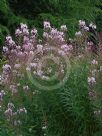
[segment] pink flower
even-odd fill
[[[86,21],[80,20],[79,21],[79,25],[81,28],[85,26],[86,25],[85,22]]]
[[[90,23],[89,27],[93,28],[91,29],[96,29],[96,25],[92,23]]]
[[[39,44],[38,43],[37,48],[38,52],[43,52],[43,45]]]
[[[12,47],[14,44],[15,46],[15,42],[13,41],[11,36],[7,36],[6,39],[7,44]]]
[[[62,31],[67,31],[67,29],[66,25],[62,25],[61,28]]]
[[[13,114],[13,113],[12,109],[8,108],[5,112],[5,115],[10,118]]]
[[[37,35],[37,29],[32,29],[31,31],[31,35]]]
[[[58,33],[57,29],[53,28],[52,28],[50,33],[51,33],[52,36],[59,34]]]
[[[11,52],[12,53],[16,55],[17,53],[16,49],[12,49]]]
[[[66,45],[62,45],[61,48],[63,50],[66,52],[71,51],[73,49],[72,45],[70,45],[64,44]]]
[[[27,113],[27,111],[25,107],[24,108],[20,108],[19,110],[16,111],[20,114],[21,113]]]
[[[20,52],[19,51],[17,55],[19,58],[23,58],[25,56],[23,52],[21,51]]]
[[[29,53],[29,58],[32,58],[34,54],[33,50],[32,52],[31,50]]]
[[[88,77],[88,82],[89,84],[93,84],[96,83],[95,77]]]
[[[44,22],[44,29],[46,29],[51,28],[50,23],[51,22],[45,21]]]
[[[22,31],[20,29],[16,29],[15,35],[17,36],[21,36],[22,35]]]
[[[89,27],[85,26],[84,25],[84,30],[89,31]]]
[[[25,44],[26,43],[29,42],[29,38],[26,36],[25,35],[23,40]]]
[[[16,46],[16,49],[19,51],[21,48],[21,46]]]
[[[58,35],[63,36],[64,36],[64,32],[58,32]]]
[[[8,47],[4,46],[3,47],[3,52],[6,53],[8,52]]]
[[[21,27],[21,30],[29,28],[28,27],[26,24],[22,23],[20,23]]]
[[[12,67],[8,64],[4,64],[6,65],[3,65],[3,69],[4,71],[12,69],[10,68]]]
[[[65,44],[61,46],[61,50],[62,49],[68,48],[68,46],[69,45]]]
[[[25,27],[22,31],[24,35],[29,35],[29,30],[26,28]]]
[[[64,51],[68,51],[69,49],[69,48],[67,44],[63,45],[62,44],[61,49],[63,49]]]
[[[47,32],[44,32],[43,35],[44,38],[48,38],[49,36]]]
[[[27,52],[32,50],[33,49],[33,45],[30,43],[26,43],[28,44],[24,44],[23,47],[26,52],[27,50]]]
[[[98,60],[97,62],[94,58],[91,62],[92,64],[97,65],[98,65]]]
[[[93,41],[92,43],[91,41],[87,43],[88,46],[92,46],[93,45]]]
[[[12,37],[11,36],[7,36],[6,39],[7,41],[12,40]]]

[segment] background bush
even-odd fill
[[[94,0],[63,0],[65,1],[59,0],[24,0],[26,1],[18,0],[0,0],[0,45],[2,45],[3,44],[5,35],[9,34],[9,33],[13,34],[15,29],[20,22],[22,22],[26,23],[30,26],[35,25],[38,29],[39,27],[39,31],[42,31],[42,21],[45,20],[49,20],[55,27],[59,27],[62,24],[66,24],[68,27],[69,31],[68,31],[70,36],[74,36],[73,35],[77,28],[76,25],[79,19],[83,20],[82,19],[87,21],[91,21],[95,22],[96,21],[98,28],[99,31],[101,31],[102,27],[102,0]],[[1,46],[0,46],[1,49],[3,47]]]

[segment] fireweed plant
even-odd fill
[[[42,39],[38,39],[38,33],[36,27],[30,30],[26,24],[21,23],[19,27],[15,32],[15,42],[10,35],[6,36],[5,45],[3,48],[3,54],[4,64],[2,67],[0,78],[0,136],[15,136],[13,135],[21,136],[101,136],[102,134],[101,126],[102,120],[102,62],[101,58],[102,54],[102,50],[101,48],[102,44],[100,39],[98,39],[98,35],[96,29],[96,25],[92,23],[87,27],[85,21],[79,20],[79,31],[75,33],[75,38],[73,39],[69,38],[69,40],[66,35],[67,31],[68,31],[66,25],[62,25],[59,30],[55,28],[51,27],[50,22],[46,21],[44,23],[44,30],[43,34]],[[90,29],[94,31],[97,37],[97,45],[95,45],[93,41],[90,40]],[[97,53],[92,52],[94,48],[97,49]]]

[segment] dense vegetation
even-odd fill
[[[2,52],[0,62],[0,136],[102,136],[102,35],[101,37],[102,29],[102,0],[78,0],[7,0],[0,0],[0,51]]]

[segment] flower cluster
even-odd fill
[[[84,30],[87,31],[89,31],[89,27],[87,27],[85,21],[81,20],[79,20],[79,27]]]
[[[92,85],[95,84],[96,84],[96,82],[95,75],[96,77],[95,73],[98,71],[95,69],[94,69],[90,71],[92,75],[91,77],[88,77],[88,83]],[[91,61],[91,63],[93,66],[97,66],[98,65],[98,61],[94,59]]]
[[[97,102],[101,94],[97,91],[95,87],[98,83],[97,79],[98,81],[98,77],[100,74],[101,70],[98,69],[99,65],[99,61],[94,58],[90,63],[91,63],[90,77],[88,77],[89,89],[89,97],[92,102],[93,106],[94,104],[95,110],[94,108],[94,113],[98,118],[101,114],[100,106],[96,105]]]
[[[59,31],[57,28],[51,27],[51,26],[50,22],[46,21],[44,23],[44,31],[42,37],[42,39],[38,39],[38,32],[36,28],[32,28],[31,31],[26,24],[21,23],[19,28],[15,31],[15,42],[10,35],[6,37],[5,44],[3,48],[3,53],[7,61],[6,62],[3,66],[2,68],[2,72],[0,76],[0,84],[5,87],[5,91],[7,88],[9,94],[11,98],[8,97],[9,99],[7,103],[3,103],[3,99],[6,93],[2,89],[0,92],[0,103],[5,104],[5,109],[4,113],[8,121],[11,121],[16,126],[21,124],[22,122],[19,117],[21,115],[27,114],[28,112],[25,105],[23,105],[23,103],[19,106],[15,106],[15,104],[11,103],[12,99],[16,100],[16,97],[19,98],[19,94],[21,90],[25,95],[28,93],[28,97],[33,98],[31,97],[38,93],[31,91],[30,85],[25,83],[23,85],[20,83],[21,79],[26,79],[26,74],[29,73],[33,74],[35,76],[39,77],[45,80],[43,81],[49,80],[49,76],[47,76],[53,74],[53,68],[48,66],[50,62],[50,60],[47,64],[46,61],[40,61],[41,58],[46,58],[46,56],[53,59],[58,64],[59,76],[64,76],[65,72],[65,65],[62,58],[66,58],[67,57],[71,59],[76,58],[77,58],[81,59],[85,53],[86,53],[88,48],[90,48],[90,46],[93,46],[93,42],[89,40],[88,35],[90,26],[92,29],[96,29],[96,27],[92,22],[88,27],[85,22],[85,21],[80,20],[79,23],[79,29],[81,30],[75,33],[75,38],[73,39],[66,39],[67,27],[66,25],[62,25]],[[91,75],[88,78],[88,82],[90,87],[94,86],[97,82],[96,81],[95,73],[98,71],[96,70],[95,69],[91,71]],[[97,66],[98,65],[98,61],[94,59],[91,61],[91,65]],[[90,97],[97,93],[93,93],[93,88],[89,93]],[[42,130],[46,130],[47,128],[48,127],[44,126],[43,125]],[[57,58],[61,55],[61,59]],[[43,71],[41,68],[42,64],[43,66]],[[56,50],[55,51],[55,52],[51,50],[52,49]],[[56,55],[57,57],[53,56]],[[81,46],[78,45],[83,45]]]
[[[14,42],[11,36],[7,36],[6,38],[5,45],[3,48],[3,52],[7,59],[8,59],[8,63],[3,66],[2,78],[2,82],[0,83],[6,84],[10,84],[10,88],[12,91],[13,92],[17,92],[17,88],[15,84],[16,81],[17,83],[16,79],[21,78],[24,76],[22,70],[25,71],[29,71],[33,70],[33,73],[35,73],[42,76],[41,71],[37,70],[37,68],[39,60],[39,55],[35,58],[32,62],[29,63],[29,60],[31,58],[38,52],[40,55],[40,57],[44,55],[47,51],[48,50],[50,50],[50,45],[51,46],[58,48],[58,53],[61,55],[68,55],[72,52],[73,48],[72,44],[70,43],[68,44],[65,38],[65,36],[64,32],[68,31],[66,25],[62,25],[59,31],[55,28],[52,28],[50,22],[45,21],[44,24],[44,30],[43,37],[44,37],[43,41],[37,38],[38,35],[36,27],[30,30],[29,30],[27,25],[22,23],[21,23],[19,28],[15,31],[16,39]],[[42,79],[44,77],[43,75]],[[48,47],[49,49],[47,49]],[[28,62],[29,64],[28,66]],[[47,78],[46,76],[45,78]]]
[[[8,121],[13,123],[13,125],[18,125],[16,124],[19,120],[18,126],[19,125],[21,124],[20,118],[20,115],[23,114],[23,115],[28,113],[27,112],[27,111],[25,107],[23,108],[19,108],[16,112],[15,109],[15,105],[12,103],[8,103],[7,108],[4,113],[6,118],[7,118]]]

